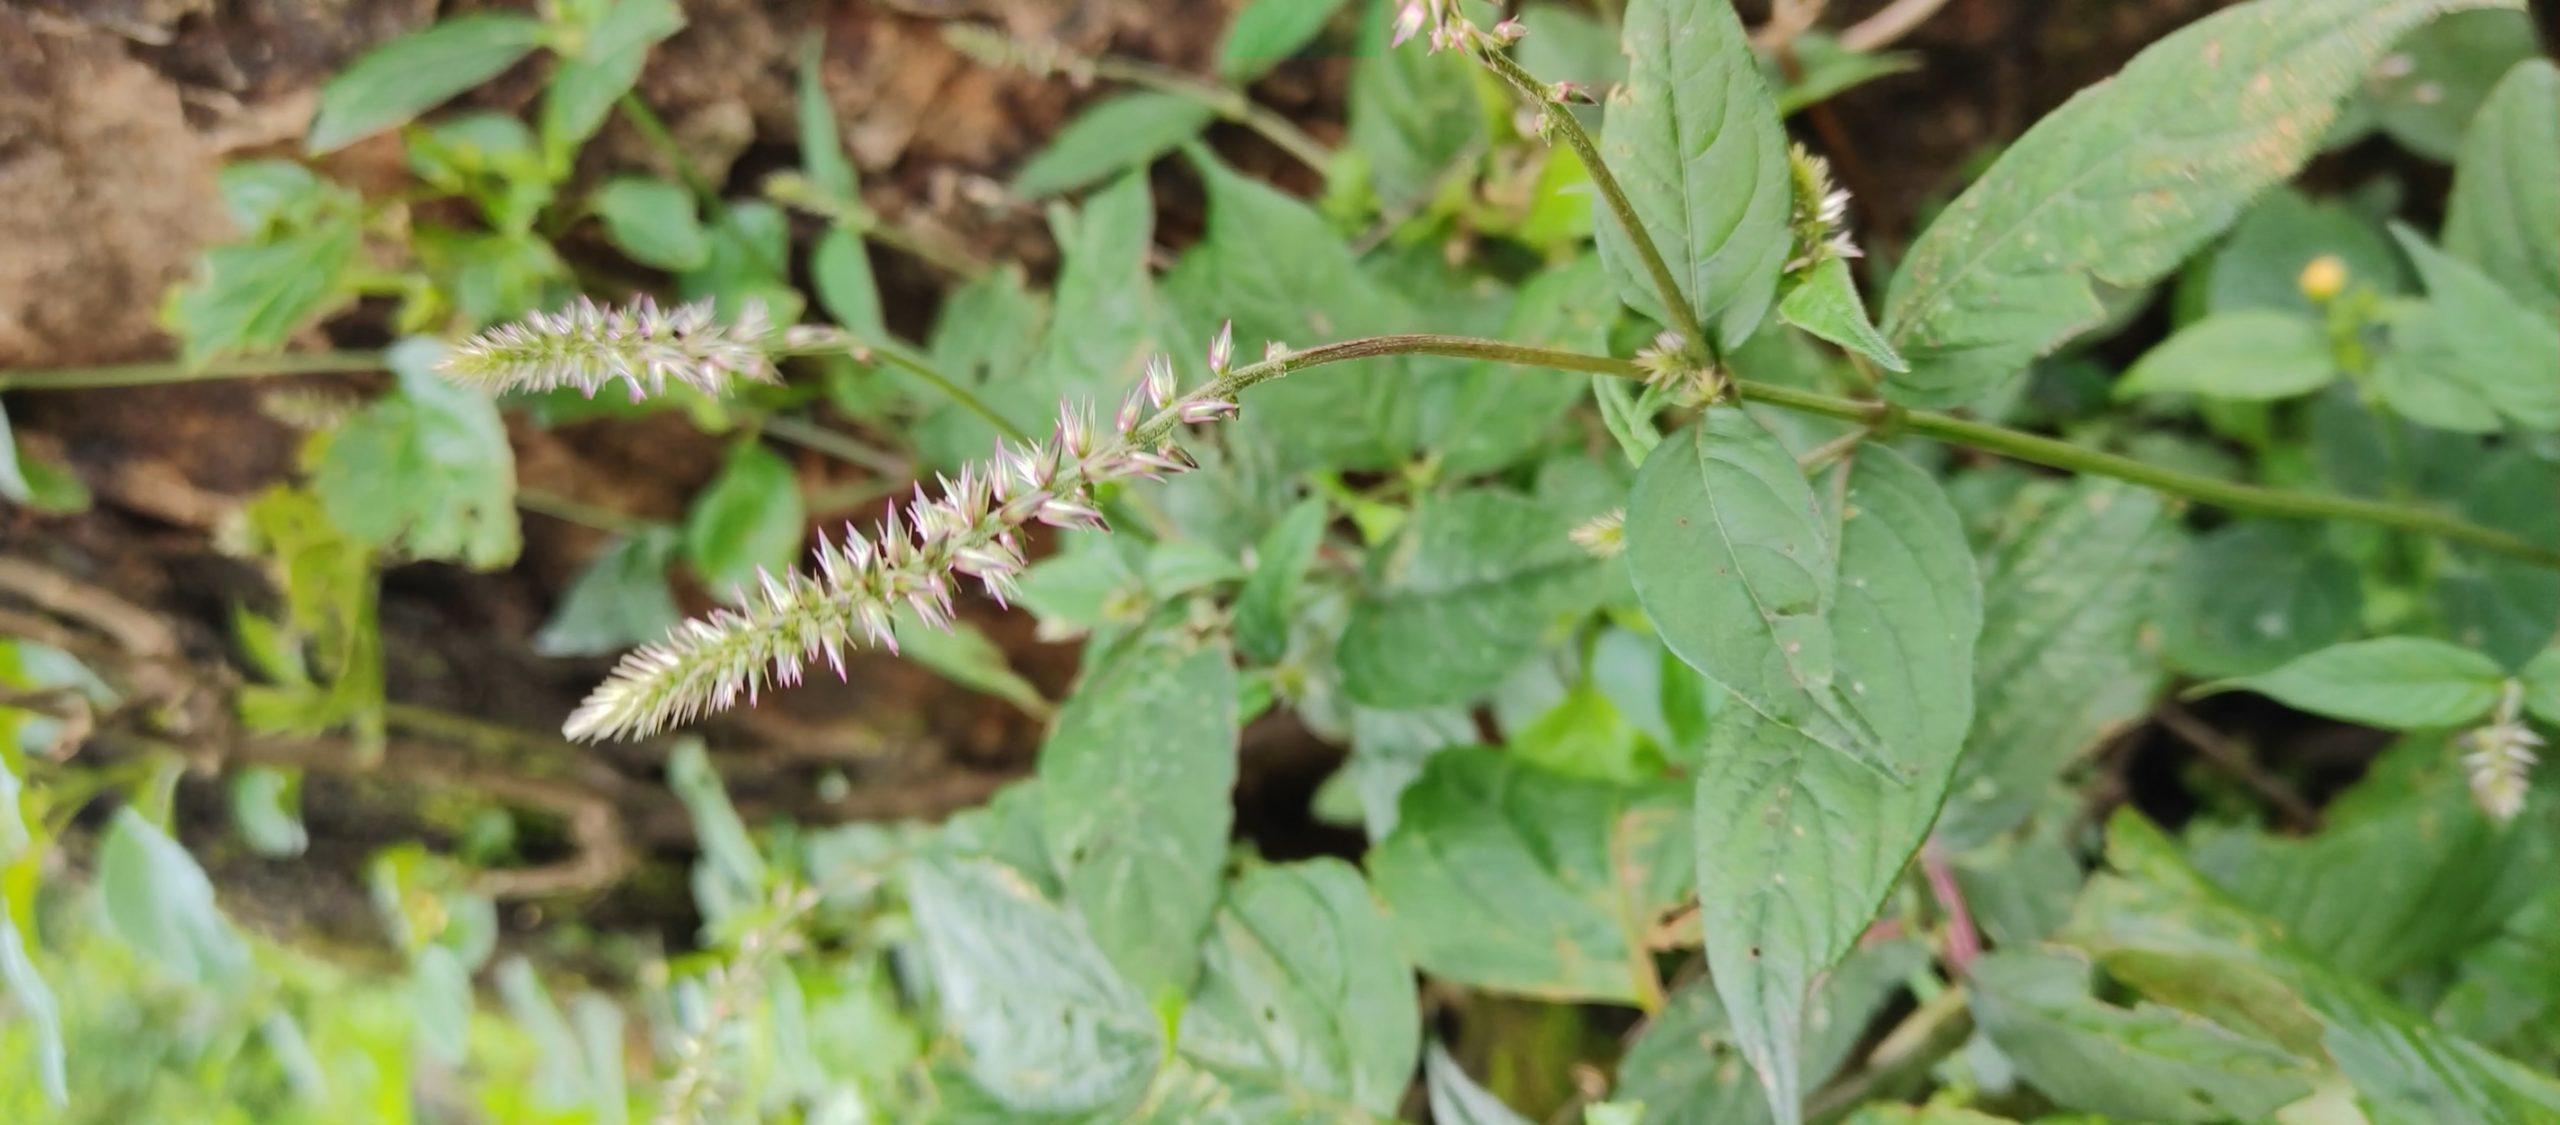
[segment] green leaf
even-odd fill
[[[1056,710],[1034,685],[1013,670],[1003,649],[970,622],[958,619],[940,628],[926,627],[908,611],[901,612],[895,631],[901,642],[899,655],[963,687],[1007,701],[1029,715],[1045,719]]]
[[[2299,1052],[2323,1051],[2361,1094],[2366,1119],[2380,1123],[2544,1121],[2560,1114],[2560,1084],[2437,1027],[2404,1009],[2352,970],[2335,967],[2290,942],[2282,928],[2237,906],[2211,888],[2177,856],[2174,846],[2137,814],[2125,809],[2110,822],[2106,855],[2117,874],[2101,874],[2086,889],[2064,940],[2094,957],[2101,968],[2139,993]]]
[[[2499,4],[2505,10],[2458,12],[2416,30],[2394,45],[2391,57],[2366,80],[2362,92],[2380,129],[2409,149],[2442,162],[2454,160],[2467,129],[2500,78],[2520,63],[2536,58],[2537,33],[2527,14]]]
[[[2248,689],[2309,712],[2391,729],[2451,728],[2466,725],[2483,717],[2496,705],[2505,681],[2505,670],[2486,655],[2444,642],[2416,637],[2388,637],[2336,645],[2311,652],[2265,673],[2223,682],[2215,687]]]
[[[1793,282],[1778,306],[1779,317],[1786,323],[1866,357],[1890,371],[1903,372],[1910,368],[1871,322],[1846,260],[1835,256],[1826,258],[1801,279]]]
[[[1889,761],[1880,736],[1859,720],[1834,672],[1834,640],[1828,618],[1836,593],[1832,528],[1791,453],[1740,410],[1711,410],[1697,423],[1661,443],[1645,461],[1629,498],[1625,557],[1637,596],[1665,642],[1682,659],[1766,718],[1799,727],[1808,740],[1877,767]]]
[[[860,201],[859,178],[847,154],[841,130],[822,77],[826,43],[822,34],[813,33],[801,40],[795,89],[795,112],[803,170],[810,184],[832,203],[857,205]]]
[[[241,771],[231,779],[231,801],[233,820],[254,853],[273,859],[301,855],[308,845],[308,834],[298,811],[300,785],[298,774],[276,768],[260,766]]]
[[[693,501],[683,529],[683,551],[707,589],[736,601],[757,587],[759,571],[780,573],[797,563],[804,543],[806,514],[795,473],[782,457],[754,441],[737,444],[721,472]]]
[[[1644,1125],[1764,1125],[1773,1119],[1766,1096],[1738,1051],[1713,982],[1703,979],[1679,989],[1634,1037],[1618,1067],[1614,1097],[1645,1105]],[[1802,1051],[1808,1075],[1818,1080],[1839,1068],[1862,1039],[1877,1014],[1900,993],[1904,983],[1928,964],[1927,950],[1907,938],[1856,949],[1816,987],[1813,1011],[1807,1017]]]
[[[2303,269],[2320,256],[2334,256],[2346,267],[2348,287],[2364,286],[2385,294],[2402,291],[2405,271],[2389,241],[2373,221],[2344,202],[2311,200],[2288,187],[2277,187],[2238,220],[2224,244],[2205,260],[2204,312],[2217,314],[2251,310],[2290,312],[2316,319],[2322,316],[2300,288]]]
[[[2327,547],[2314,527],[2276,522],[2240,522],[2194,540],[2167,576],[2160,614],[2165,653],[2173,666],[2199,675],[2226,677],[2252,675],[2346,638],[2359,629],[2363,594],[2356,568]]]
[[[172,294],[165,313],[170,329],[183,340],[181,362],[194,368],[221,354],[279,349],[292,335],[346,297],[340,283],[354,263],[361,239],[351,196],[337,193],[350,202],[273,241],[211,248],[200,259],[195,278]]]
[[[321,87],[318,111],[305,146],[314,155],[332,152],[362,138],[406,123],[423,112],[504,72],[544,40],[545,30],[539,22],[515,13],[474,13],[442,21],[373,48]]]
[[[2118,399],[2141,394],[2188,393],[2227,400],[2260,401],[2295,397],[2316,391],[2334,379],[2338,372],[2325,331],[2318,322],[2296,313],[2256,309],[2213,314],[2180,330],[2139,358],[2115,386]]]
[[[1938,832],[1960,846],[1986,840],[2024,820],[2051,783],[2110,731],[2143,715],[2164,680],[2156,645],[2143,640],[2169,559],[2178,545],[2178,528],[2155,493],[2118,482],[2085,477],[2023,520],[2024,533],[1993,556],[1987,565],[1985,614],[1975,677],[1977,716]]]
[[[813,247],[810,260],[811,280],[821,306],[832,320],[866,342],[883,347],[890,341],[875,275],[863,241],[855,230],[836,224],[820,236]]]
[[[1419,509],[1391,546],[1373,554],[1369,587],[1356,600],[1335,652],[1346,692],[1357,702],[1390,710],[1464,702],[1480,697],[1538,650],[1542,641],[1562,621],[1582,614],[1593,604],[1598,564],[1569,539],[1570,518],[1533,499],[1495,489],[1473,489],[1435,500]]]
[[[2560,646],[2546,650],[2529,662],[2517,675],[2524,688],[2523,705],[2527,711],[2553,726],[2560,726]]]
[[[672,271],[696,269],[706,262],[710,245],[700,222],[692,195],[675,184],[647,177],[625,176],[608,181],[596,194],[593,204],[611,242],[634,261]]]
[[[2392,748],[2359,783],[2326,806],[2323,830],[2311,837],[2279,836],[2251,829],[2202,826],[2191,834],[2190,858],[2201,871],[2239,902],[2279,923],[2290,939],[2338,971],[2366,980],[2386,981],[2414,970],[2435,971],[2448,959],[2494,936],[2548,882],[2535,876],[2551,863],[2551,841],[2540,833],[2509,830],[2475,810],[2466,777],[2454,768],[2455,746],[2444,738],[2411,738]]]
[[[438,377],[433,370],[445,347],[430,339],[415,336],[392,347],[384,360],[399,378],[396,392],[374,403],[328,436],[312,470],[311,488],[331,521],[365,544],[422,559],[454,559],[483,571],[513,562],[521,543],[514,497],[514,461],[503,420],[488,396]]]
[[[540,125],[544,148],[555,169],[566,169],[576,149],[600,129],[617,101],[634,87],[651,47],[682,29],[686,21],[675,0],[613,0],[571,53],[565,54],[544,95]]]
[[[129,807],[117,811],[98,850],[97,885],[109,930],[148,963],[186,982],[228,992],[247,985],[254,970],[249,948],[216,905],[213,887],[193,857],[181,845]]]
[[[673,528],[653,525],[610,541],[576,576],[531,644],[541,656],[592,656],[618,652],[662,637],[685,617],[668,589],[667,574],[680,540]]]
[[[2442,235],[2446,249],[2500,283],[2516,302],[2549,316],[2560,307],[2560,114],[2551,110],[2560,103],[2560,67],[2547,60],[2529,60],[2509,70],[2480,111],[2462,142]]]
[[[10,909],[10,896],[0,896],[0,982],[14,1006],[13,1019],[32,1026],[38,1081],[49,1104],[59,1109],[67,1106],[69,1093],[66,1072],[66,1051],[60,1010],[57,1000],[30,956]]]
[[[680,738],[667,763],[668,787],[681,803],[701,850],[690,876],[696,902],[710,928],[736,912],[755,909],[769,882],[767,863],[730,799],[700,737]]]
[[[2438,13],[2493,0],[2257,0],[2199,20],[2145,49],[2114,80],[2083,91],[2031,128],[1915,242],[1890,287],[1884,329],[1915,370],[1885,383],[1890,398],[1911,406],[1970,404],[2061,343],[2104,319],[2095,284],[2137,289],[2163,276],[2224,227],[2262,190],[2289,177],[2317,146],[2343,97],[2398,34]]]
[[[1477,90],[1476,65],[1464,52],[1390,48],[1389,43],[1401,0],[1371,0],[1363,12],[1348,96],[1348,148],[1367,160],[1370,186],[1383,210],[1399,214],[1431,197],[1458,162],[1484,147],[1488,134]]]
[[[1301,863],[1253,868],[1233,885],[1207,942],[1201,983],[1180,1021],[1179,1050],[1193,1062],[1239,1085],[1273,1090],[1297,1112],[1340,1121],[1365,1113],[1392,1119],[1410,1080],[1419,1045],[1414,978],[1358,871],[1339,860],[1320,859]]]
[[[1470,363],[1461,377],[1433,382],[1419,398],[1421,444],[1439,455],[1445,473],[1460,476],[1502,468],[1523,458],[1556,431],[1585,392],[1580,380],[1565,372],[1489,361]],[[1586,255],[1537,275],[1512,299],[1510,316],[1497,335],[1507,342],[1589,353],[1608,351],[1608,331],[1618,312],[1615,298],[1596,258]]]
[[[1009,1109],[1022,1112],[1126,1111],[1145,1092],[1164,1050],[1160,1021],[1139,992],[1118,975],[1079,923],[1047,902],[1014,871],[989,861],[923,858],[909,863],[906,882],[922,951],[932,970],[946,1027],[967,1050],[970,1077]]]
[[[1873,730],[1892,732],[1893,761],[1903,775],[1891,778],[1779,721],[1748,709],[1721,714],[1697,770],[1695,807],[1701,906],[1710,969],[1743,1052],[1761,1076],[1778,1123],[1795,1125],[1804,1093],[1801,1053],[1809,991],[1856,942],[1926,835],[1952,776],[1972,718],[1974,647],[1982,621],[1982,597],[1972,555],[1955,512],[1929,475],[1886,447],[1860,449],[1844,493],[1837,601],[1828,610],[1840,681]]]
[[[2437,592],[2453,637],[2512,666],[2522,664],[2547,645],[2560,627],[2560,573],[2524,560],[2458,547],[2449,552],[2439,572]],[[2500,528],[2547,548],[2560,548],[2560,478],[2550,462],[2516,447],[2493,454],[2485,465],[2468,472],[2457,488],[2462,514],[2478,524]]]
[[[1775,103],[1782,116],[1789,116],[1873,80],[1919,69],[1920,58],[1912,52],[1862,52],[1842,46],[1836,37],[1814,28],[1797,35],[1790,45],[1799,76],[1789,81],[1774,56],[1762,59],[1763,80],[1775,91]]]
[[[928,341],[927,352],[935,369],[969,389],[984,388],[997,378],[1012,378],[1035,363],[1048,310],[1041,296],[1027,289],[1020,269],[999,267],[952,293],[944,302]],[[924,413],[913,433],[918,456],[946,472],[984,457],[998,433],[988,422],[953,402],[937,388],[909,380]]]
[[[1260,356],[1267,342],[1312,343],[1411,330],[1419,320],[1405,297],[1368,275],[1328,223],[1303,203],[1196,153],[1210,208],[1204,237],[1165,281],[1165,291],[1198,326],[1232,319],[1237,356]],[[1229,426],[1230,433],[1273,450],[1277,469],[1383,467],[1402,459],[1414,435],[1420,367],[1397,357],[1362,361],[1257,387],[1242,417]]]
[[[2432,321],[2416,340],[2409,339],[2405,328],[2395,336],[2395,350],[2407,353],[2428,378],[2456,380],[2500,415],[2538,431],[2560,429],[2560,377],[2560,327],[2547,312],[2531,311],[2475,267],[2432,246],[2405,227],[2394,226],[2394,233],[2417,267],[2431,296]]]
[[[1073,191],[1132,170],[1143,172],[1146,166],[1198,136],[1216,115],[1197,99],[1153,90],[1138,90],[1110,95],[1080,112],[1016,172],[1010,186],[1014,194],[1031,200]]]
[[[999,398],[1000,408],[1027,430],[1047,429],[1059,402],[1075,398],[1114,407],[1140,379],[1146,358],[1157,342],[1158,313],[1149,263],[1154,213],[1145,175],[1138,171],[1093,194],[1068,222],[1062,209],[1052,216],[1063,260],[1053,296],[1055,310],[1040,361],[1031,384]]]
[[[1751,335],[1770,308],[1790,246],[1791,187],[1783,131],[1736,12],[1726,0],[1630,0],[1624,19],[1623,44],[1631,62],[1626,83],[1610,99],[1599,148],[1698,319],[1729,349]],[[1627,233],[1613,220],[1597,224],[1598,249],[1625,303],[1661,324],[1673,323]]]
[[[1437,1125],[1530,1125],[1529,1120],[1506,1106],[1493,1094],[1474,1082],[1439,1043],[1429,1045],[1424,1061],[1424,1075],[1432,1121]]]
[[[1405,791],[1395,829],[1369,854],[1368,867],[1400,940],[1426,972],[1475,987],[1560,1001],[1651,1003],[1659,998],[1650,937],[1660,915],[1684,899],[1691,874],[1680,789],[1668,783],[1630,785],[1573,777],[1522,764],[1510,755],[1482,749],[1449,749],[1430,756],[1418,781]]]
[[[797,322],[806,302],[785,276],[789,262],[790,235],[788,217],[778,208],[759,199],[728,205],[723,216],[709,227],[710,253],[702,267],[683,272],[677,279],[679,295],[685,300],[714,300],[718,317],[725,322],[734,322],[750,302],[761,304],[771,323],[787,325]]]
[[[1267,532],[1254,551],[1254,566],[1234,605],[1234,628],[1237,647],[1248,660],[1264,664],[1278,662],[1285,652],[1303,578],[1317,556],[1330,515],[1330,507],[1322,497],[1311,497],[1297,504]]]
[[[1062,875],[1066,901],[1082,915],[1100,949],[1125,978],[1155,998],[1186,994],[1197,970],[1201,939],[1217,906],[1219,877],[1233,814],[1230,796],[1237,774],[1237,686],[1231,656],[1223,640],[1199,640],[1170,625],[1143,634],[1087,676],[1067,702],[1039,756],[1044,840]]]
[[[1220,43],[1216,72],[1231,85],[1248,85],[1314,42],[1345,0],[1253,0],[1239,12]]]
[[[2311,1093],[2316,1068],[2285,1050],[2233,1033],[2205,1019],[2149,1004],[2121,1009],[2091,995],[2087,962],[2065,954],[2002,950],[1976,960],[1969,974],[1973,1011],[1984,1032],[2015,1063],[2026,1080],[2065,1107],[2147,1122],[2212,1122],[2261,1119]]]

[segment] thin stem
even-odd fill
[[[1471,48],[1486,65],[1539,108],[1545,123],[1573,149],[1640,259],[1675,330],[1683,334],[1691,351],[1702,356],[1710,342],[1662,253],[1650,237],[1634,207],[1599,152],[1596,143],[1565,104],[1548,87],[1502,51],[1488,44]]]
[[[1871,52],[1891,44],[1914,30],[1945,6],[1948,0],[1895,0],[1884,8],[1842,32],[1839,38],[1840,46],[1858,52]]]
[[[1105,56],[1088,60],[1088,70],[1093,76],[1169,93],[1197,102],[1223,118],[1255,132],[1315,171],[1325,172],[1333,156],[1331,149],[1282,115],[1253,101],[1244,91],[1232,87],[1205,82],[1185,72],[1145,61]]]
[[[2346,520],[2417,532],[2560,570],[2560,551],[2432,510],[2355,498],[2256,486],[2183,472],[2049,438],[1933,412],[1908,410],[1888,403],[1851,399],[1737,378],[1730,383],[1742,401],[1872,425],[1882,432],[1904,432],[2056,469],[2123,480],[2163,493],[2239,513],[2281,518]],[[1357,359],[1404,354],[1429,354],[1640,379],[1646,374],[1631,360],[1467,337],[1415,334],[1364,338],[1323,345],[1237,369],[1208,388],[1231,393],[1306,368]],[[1169,413],[1140,426],[1140,445],[1159,440],[1173,428]]]
[[[641,531],[649,526],[649,521],[572,499],[563,495],[540,489],[519,487],[515,494],[516,505],[524,510],[610,534],[627,535]]]
[[[910,469],[902,459],[811,421],[790,416],[775,415],[763,420],[763,432],[780,440],[809,449],[886,476],[903,477]]]
[[[1953,975],[1960,978],[1968,974],[1973,963],[1982,953],[1981,939],[1953,869],[1938,841],[1933,837],[1923,845],[1920,859],[1926,883],[1946,916],[1945,960]]]
[[[888,363],[927,383],[954,402],[987,422],[1008,438],[1018,442],[1028,440],[1028,434],[974,393],[926,363],[907,354],[901,348],[860,346],[868,356]]]
[[[382,351],[331,351],[215,360],[194,368],[175,361],[152,362],[84,368],[68,368],[0,372],[0,390],[49,391],[163,385],[232,379],[381,370],[385,365]]]

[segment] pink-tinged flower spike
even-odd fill
[[[1266,344],[1263,358],[1265,362],[1274,362],[1284,358],[1290,354],[1289,349],[1283,342],[1276,340],[1269,340]]]
[[[893,620],[902,609],[926,628],[948,628],[954,616],[954,587],[965,578],[1002,603],[1018,596],[1017,577],[1027,568],[1020,535],[1033,522],[1105,531],[1097,489],[1108,482],[1137,478],[1157,479],[1198,467],[1188,454],[1168,440],[1176,425],[1232,415],[1233,383],[1215,383],[1169,401],[1152,416],[1107,434],[1096,434],[1085,410],[1065,404],[1050,441],[998,444],[988,464],[965,468],[933,497],[920,494],[904,509],[892,508],[868,536],[851,528],[818,544],[812,568],[759,578],[759,591],[740,606],[680,624],[660,640],[628,654],[572,715],[563,729],[578,740],[646,736],[759,696],[773,685],[787,685],[820,660],[843,677],[847,648],[899,648]],[[1160,381],[1150,365],[1149,385]]]
[[[1160,353],[1151,357],[1146,364],[1143,388],[1150,404],[1160,410],[1172,401],[1177,388],[1176,377],[1169,357]]]
[[[1217,421],[1236,414],[1239,408],[1236,402],[1210,399],[1187,402],[1178,415],[1180,421],[1185,424],[1201,424]]]
[[[1390,44],[1391,48],[1402,46],[1420,32],[1429,17],[1421,0],[1409,0],[1398,12]]]
[[[1232,320],[1223,323],[1219,331],[1209,345],[1208,356],[1209,367],[1214,375],[1223,376],[1229,372],[1233,358],[1233,343]]]
[[[1522,21],[1515,17],[1505,19],[1496,24],[1492,31],[1492,36],[1496,42],[1506,45],[1518,42],[1527,35],[1527,28]]]
[[[727,393],[738,380],[778,382],[770,350],[785,343],[753,303],[734,324],[719,324],[708,301],[664,309],[645,297],[626,309],[607,309],[584,298],[558,313],[536,313],[518,322],[485,331],[453,347],[439,366],[446,378],[495,391],[542,391],[567,386],[591,396],[615,380],[627,381],[635,398],[663,392],[669,379],[717,396]]]

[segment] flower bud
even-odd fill
[[[2297,280],[2298,286],[2303,295],[2316,303],[2324,303],[2335,298],[2342,292],[2349,277],[2349,270],[2338,256],[2325,254],[2310,260],[2300,273]]]

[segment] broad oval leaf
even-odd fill
[[[1886,760],[1879,738],[1853,714],[1835,678],[1832,630],[1828,619],[1837,586],[1831,525],[1794,458],[1773,436],[1739,410],[1717,409],[1653,449],[1639,473],[1627,507],[1625,557],[1637,596],[1671,651],[1761,715],[1796,726],[1818,744],[1875,764]]]
[[[2141,52],[2114,80],[2081,92],[2029,130],[1917,240],[1890,285],[1884,331],[1914,368],[1885,382],[1889,397],[1913,406],[1955,406],[1973,401],[2104,315],[2093,285],[2135,288],[2157,280],[2229,223],[2257,192],[2288,177],[2317,146],[2343,97],[2398,34],[2439,13],[2502,0],[2256,0],[2185,27]]]
[[[1660,914],[1684,898],[1692,870],[1680,788],[1669,783],[1623,784],[1573,777],[1521,764],[1511,755],[1483,749],[1449,749],[1430,756],[1419,779],[1404,791],[1394,830],[1369,854],[1368,867],[1398,936],[1424,971],[1471,986],[1550,999],[1653,1005],[1661,1000],[1652,962],[1652,932]]]
[[[1369,706],[1396,709],[1460,703],[1481,697],[1538,650],[1539,643],[1558,622],[1587,610],[1600,586],[1593,579],[1599,565],[1569,539],[1570,520],[1539,501],[1504,491],[1481,488],[1446,497],[1421,507],[1396,543],[1374,555],[1375,583],[1354,605],[1335,652],[1349,696]]]
[[[1102,952],[1124,977],[1154,998],[1187,994],[1198,964],[1201,937],[1218,905],[1218,880],[1233,815],[1230,792],[1236,780],[1237,686],[1231,655],[1223,639],[1201,640],[1170,623],[1143,634],[1091,672],[1065,704],[1039,758],[1043,839],[1061,874],[1066,902],[1080,912]]]
[[[1787,323],[1873,361],[1888,371],[1908,371],[1908,364],[1894,350],[1892,344],[1873,325],[1846,259],[1832,255],[1813,267],[1809,273],[1794,281],[1779,305],[1779,315]]]
[[[545,92],[540,119],[541,137],[548,157],[555,167],[566,169],[576,149],[601,128],[616,101],[635,86],[651,46],[684,28],[686,20],[674,0],[613,0],[570,55],[565,55]]]
[[[2218,685],[2256,691],[2303,710],[2365,724],[2396,729],[2452,728],[2479,720],[2496,705],[2506,679],[2504,668],[2486,655],[2445,642],[2415,637],[2386,637],[2331,646],[2305,655],[2267,672]]]
[[[700,221],[693,197],[681,187],[660,179],[626,175],[607,182],[596,194],[593,204],[611,242],[636,262],[669,270],[688,270],[702,266],[709,254],[709,242]]]
[[[2307,316],[2264,308],[2215,314],[2183,328],[2137,360],[2115,387],[2119,398],[2152,393],[2185,393],[2230,400],[2271,400],[2305,395],[2329,383],[2338,373],[2324,326]]]
[[[370,135],[405,123],[420,113],[501,73],[531,51],[545,37],[542,23],[515,13],[485,12],[451,18],[375,47],[329,81],[320,91],[318,111],[305,146],[314,155],[331,152]]]
[[[1014,194],[1033,199],[1074,191],[1131,170],[1139,170],[1199,135],[1215,117],[1213,111],[1194,98],[1152,90],[1138,90],[1109,96],[1082,111],[1017,171],[1010,185]]]
[[[653,525],[610,541],[575,577],[532,642],[535,652],[547,656],[593,656],[616,652],[660,638],[684,618],[667,584],[667,573],[678,544],[674,529]]]
[[[1369,1115],[1391,1119],[1410,1081],[1419,1046],[1414,977],[1358,870],[1337,860],[1321,859],[1296,864],[1256,867],[1236,881],[1208,939],[1202,981],[1180,1023],[1179,1050],[1194,1063],[1239,1084],[1270,1090],[1298,1112],[1338,1121]]]
[[[1827,613],[1838,645],[1839,677],[1877,730],[1890,732],[1902,777],[1888,777],[1784,724],[1747,708],[1720,714],[1697,770],[1695,818],[1702,914],[1710,970],[1742,1050],[1759,1072],[1777,1122],[1800,1122],[1804,1071],[1801,1049],[1810,990],[1854,945],[1928,832],[1956,765],[1972,717],[1973,653],[1982,615],[1980,583],[1959,520],[1931,477],[1886,447],[1859,450],[1845,490],[1837,600]]]
[[[2433,324],[2417,341],[2397,341],[2426,377],[2457,383],[2499,416],[2535,430],[2560,430],[2560,327],[2549,310],[2532,310],[2475,267],[2433,246],[2403,226],[2393,232],[2416,266],[2429,292]]]
[[[2362,590],[2357,569],[2327,546],[2316,528],[2294,523],[2254,521],[2237,523],[2191,541],[2164,581],[2160,611],[2164,651],[2171,665],[2203,676],[2242,676],[2259,672],[2352,635],[2361,620]]]
[[[1237,13],[1220,44],[1217,68],[1220,76],[1237,85],[1249,84],[1301,50],[1320,35],[1345,0],[1254,0]]]
[[[1788,224],[1792,199],[1783,128],[1733,6],[1726,0],[1632,0],[1626,11],[1622,39],[1630,61],[1626,82],[1610,98],[1599,148],[1696,317],[1727,347],[1740,345],[1770,309],[1792,240]],[[1675,323],[1629,237],[1612,217],[1597,223],[1598,249],[1626,303],[1665,325]]]
[[[482,571],[513,562],[521,543],[515,500],[514,458],[504,423],[494,402],[484,394],[438,377],[433,369],[443,354],[442,343],[413,337],[392,347],[385,360],[399,378],[396,390],[329,434],[314,466],[311,487],[331,521],[362,543],[424,559],[455,559]]]
[[[2133,1121],[2199,1123],[2261,1119],[2311,1093],[2318,1067],[2278,1047],[2236,1033],[2200,1017],[2149,1004],[2125,1008],[2104,1003],[2091,994],[2088,963],[2069,954],[2005,950],[1977,959],[1971,968],[1972,1010],[1985,1033],[2017,1066],[2027,1081],[2065,1107]]]
[[[247,985],[254,970],[249,947],[218,907],[212,885],[192,854],[130,807],[118,811],[99,847],[97,885],[109,929],[147,963],[191,984],[227,991]]]
[[[2143,628],[2152,620],[2164,573],[2180,539],[2176,526],[2157,494],[2119,482],[2086,477],[2025,519],[2026,531],[1988,559],[1984,618],[1976,671],[1977,716],[1938,832],[1956,847],[1986,841],[2026,818],[2055,778],[2108,731],[2147,712],[2164,679],[2157,643],[2144,641]]]
[[[1237,647],[1248,659],[1266,664],[1279,661],[1285,653],[1299,589],[1321,546],[1330,513],[1329,504],[1321,497],[1311,497],[1295,506],[1265,534],[1254,550],[1254,566],[1234,604],[1234,625]]]
[[[683,531],[683,548],[706,588],[720,596],[741,600],[756,588],[760,571],[778,573],[797,562],[804,540],[806,515],[796,477],[787,461],[761,444],[749,442],[737,446],[719,475],[693,501]]]
[[[931,967],[946,1026],[967,1050],[968,1071],[977,1084],[1015,1112],[1126,1112],[1145,1093],[1164,1052],[1161,1024],[1140,993],[1119,975],[1075,919],[1044,900],[1023,877],[993,861],[923,858],[908,865],[906,883],[923,954]]]
[[[2560,310],[2560,109],[2560,65],[2536,58],[2515,66],[2495,90],[2464,137],[2442,234],[2446,249],[2498,281],[2515,300],[2548,316]]]

